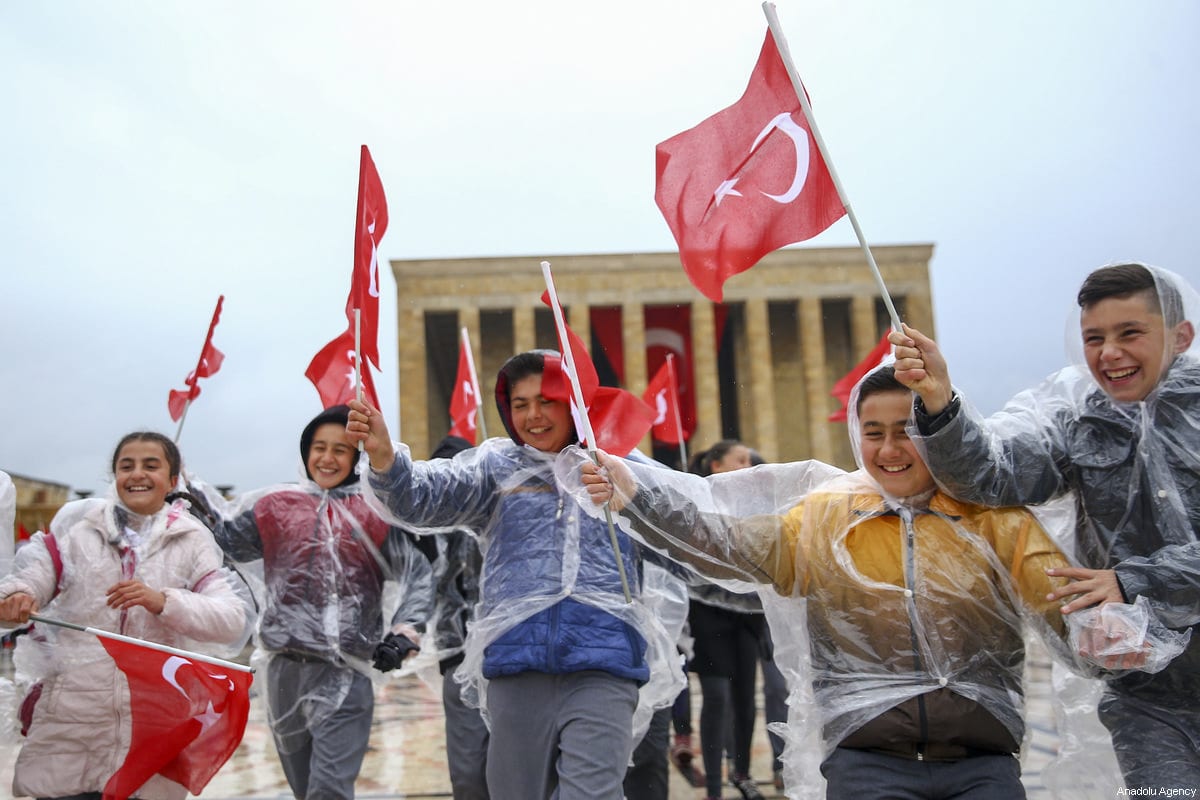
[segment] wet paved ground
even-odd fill
[[[359,800],[390,799],[420,800],[451,797],[444,758],[441,696],[413,675],[391,681],[379,690],[370,749],[357,785]],[[236,753],[201,795],[215,800],[285,800],[292,797],[277,761],[260,697],[254,698],[245,738]],[[1028,721],[1032,734],[1025,761],[1024,778],[1031,800],[1047,800],[1052,796],[1043,784],[1041,770],[1058,749],[1047,696],[1049,668],[1043,657],[1031,652]],[[766,797],[784,797],[771,786],[770,749],[760,717],[755,733],[751,773]],[[692,788],[672,768],[669,800],[700,800],[704,790]],[[13,748],[0,746],[0,798],[10,795]],[[730,800],[741,798],[736,789],[728,786],[724,796]],[[699,698],[698,686],[693,678],[693,698]]]

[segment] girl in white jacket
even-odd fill
[[[69,502],[57,513],[46,532],[39,532],[17,553],[12,574],[0,579],[0,625],[25,624],[32,613],[182,648],[194,647],[193,642],[219,643],[237,648],[249,629],[246,612],[210,531],[190,514],[183,501],[166,502],[182,469],[180,453],[172,441],[159,433],[137,432],[123,437],[113,455],[114,492],[107,498]],[[18,683],[33,682],[20,711],[26,738],[14,768],[13,795],[43,798],[96,798],[127,756],[131,731],[129,689],[125,677],[93,634],[37,624],[30,635],[21,638],[15,657]],[[143,800],[181,800],[187,793],[183,786],[157,774],[134,793]]]

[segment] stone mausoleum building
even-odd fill
[[[843,423],[827,420],[841,406],[829,389],[875,346],[889,326],[887,310],[863,252],[858,247],[780,249],[725,284],[724,303],[712,304],[688,282],[675,252],[448,259],[391,261],[398,297],[400,436],[419,458],[425,457],[450,427],[448,408],[455,377],[461,328],[466,328],[476,361],[488,435],[505,435],[492,399],[496,372],[510,354],[538,347],[558,349],[552,313],[539,299],[546,288],[539,263],[548,260],[569,325],[589,346],[603,384],[619,385],[640,396],[667,352],[673,353],[679,374],[685,427],[690,430],[687,455],[722,438],[738,438],[757,449],[768,462],[815,458],[849,468],[854,465]],[[872,252],[901,320],[935,335],[929,271],[932,244],[872,247]],[[678,446],[652,443],[648,436],[642,449],[666,461],[678,460]]]

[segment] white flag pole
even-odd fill
[[[355,308],[354,313],[355,365],[355,399],[361,403],[363,399],[362,377],[361,338],[361,309]],[[363,453],[365,449],[365,442],[361,440],[358,443],[358,452]]]
[[[678,378],[674,368],[672,353],[667,353],[666,358],[669,381],[674,390],[672,399],[675,405],[675,419],[677,436],[679,447],[682,471],[687,471],[687,464],[685,444],[682,427],[681,414],[681,408],[679,402],[679,387]]]
[[[823,158],[837,192],[868,262],[889,314],[893,330],[901,331],[901,323],[889,293],[846,194],[815,120],[812,110],[792,58],[777,15],[774,3],[764,0],[762,7],[775,43],[801,105],[815,142]]]
[[[114,633],[100,629],[80,625],[37,615],[31,614],[29,619],[42,623],[92,634],[101,637],[117,640],[142,646],[150,649],[175,655],[243,672],[255,673],[254,668],[192,651],[180,649],[146,640]]]
[[[476,412],[479,429],[483,439],[487,439],[486,423],[484,418],[483,401],[478,380],[470,341],[467,329],[464,325],[461,329],[462,342],[466,353],[470,379],[476,399]]]
[[[552,308],[559,340],[563,345],[562,359],[571,387],[578,413],[579,424],[584,428],[583,437],[586,441],[588,452],[594,463],[599,464],[594,434],[591,426],[570,347],[570,341],[548,261],[542,261],[541,266]],[[631,603],[632,599],[627,577],[614,526],[609,505],[605,503],[604,509],[610,541],[614,554],[626,603]]]
[[[173,441],[177,445],[179,441],[188,410],[190,407],[192,401],[190,398],[185,401],[185,406],[182,412],[175,436]]]

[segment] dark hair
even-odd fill
[[[723,459],[730,451],[736,447],[745,445],[739,440],[735,439],[724,439],[717,442],[708,449],[694,454],[689,463],[688,471],[706,477],[712,474],[714,463]]]
[[[454,435],[446,435],[438,444],[434,449],[429,456],[430,460],[443,459],[447,459],[451,458],[458,453],[474,447],[472,443],[464,438]]]
[[[520,353],[507,360],[500,370],[499,377],[502,381],[505,388],[505,398],[511,401],[511,389],[514,384],[532,375],[539,375],[543,373],[545,368],[545,356],[553,351],[541,350],[534,350]]]
[[[1151,310],[1163,316],[1165,325],[1172,327],[1183,320],[1182,302],[1176,287],[1165,281],[1160,283],[1146,266],[1136,263],[1126,263],[1098,268],[1088,275],[1078,292],[1077,301],[1080,308],[1086,310],[1102,300],[1110,298],[1128,298],[1136,294],[1146,294]]]
[[[856,413],[860,413],[862,404],[871,395],[889,392],[898,392],[911,393],[910,389],[900,382],[895,376],[894,366],[886,365],[870,373],[862,379],[858,386],[858,394],[855,409]]]
[[[137,431],[125,435],[118,443],[114,450],[111,462],[111,470],[115,475],[118,459],[122,448],[127,444],[137,441],[157,442],[162,448],[169,468],[169,476],[173,479],[178,477],[181,471],[182,459],[178,448],[172,440],[161,433],[149,431]]]
[[[337,405],[325,409],[308,423],[303,430],[300,439],[300,451],[302,458],[302,463],[308,478],[313,479],[308,467],[309,453],[317,431],[322,426],[328,424],[338,424],[344,429],[348,422],[349,407],[345,405]],[[355,468],[352,464],[349,474],[337,485],[340,487],[355,483],[358,479]]]

